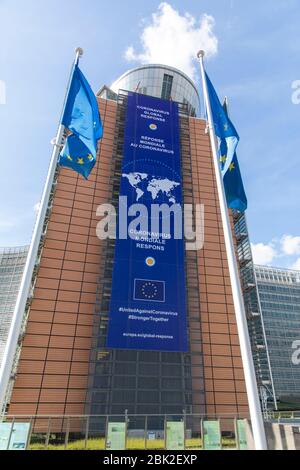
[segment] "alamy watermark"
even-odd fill
[[[4,81],[2,80],[0,80],[0,105],[5,105],[6,103],[6,85]]]
[[[292,344],[292,348],[294,351],[292,355],[292,364],[295,365],[300,365],[300,340],[295,340]]]
[[[292,94],[292,103],[296,105],[299,105],[300,103],[300,80],[296,80],[292,82],[292,90],[294,90]]]
[[[117,211],[114,205],[108,203],[99,205],[96,212],[97,217],[102,217],[97,225],[96,230],[97,237],[102,240],[109,239],[116,239],[125,240],[129,238],[133,240],[137,243],[137,248],[164,251],[165,247],[169,239],[180,240],[185,240],[185,248],[189,251],[202,249],[204,244],[204,205],[200,204],[193,205],[191,204],[174,204],[170,206],[167,204],[156,204],[146,205],[138,203],[128,205],[127,196],[119,196],[118,224],[117,221]]]

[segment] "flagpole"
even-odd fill
[[[247,393],[255,448],[257,450],[267,450],[267,444],[257,385],[254,365],[252,355],[248,329],[244,304],[240,281],[239,272],[236,259],[231,226],[227,205],[224,187],[219,162],[215,132],[204,67],[204,51],[199,51],[197,55],[199,60],[203,87],[204,98],[207,114],[210,139],[217,185],[223,229],[229,269],[234,305],[239,339]]]
[[[74,66],[78,64],[80,58],[83,54],[83,50],[77,47],[75,58],[67,88],[59,125],[56,137],[52,140],[53,146],[53,150],[46,180],[34,229],[20,285],[9,332],[0,369],[0,416],[5,414],[7,395],[18,343],[23,321],[25,309],[30,292],[33,272],[37,262],[37,258],[40,242],[43,232],[45,219],[48,208],[49,200],[56,170],[58,158],[60,153],[64,135],[65,128],[61,122],[64,111],[74,69]]]

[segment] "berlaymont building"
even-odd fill
[[[163,430],[165,416],[184,416],[188,419],[240,417],[248,418],[248,403],[222,225],[209,138],[204,120],[200,118],[200,101],[197,88],[185,74],[173,68],[159,65],[147,65],[128,71],[109,87],[103,85],[97,96],[104,132],[103,138],[99,143],[97,163],[88,180],[65,168],[57,168],[53,184],[30,295],[24,315],[25,321],[11,383],[12,393],[7,395],[6,413],[16,418],[27,416],[36,421],[34,431],[56,432],[66,426],[62,418],[75,417],[77,430],[104,430],[107,416],[129,416],[129,426],[144,430],[146,418],[148,429]],[[141,107],[168,109],[171,103],[178,103],[178,117],[172,129],[180,157],[178,167],[161,166],[159,175],[172,170],[174,176],[181,175],[182,189],[180,197],[185,204],[204,205],[204,246],[198,250],[177,249],[175,255],[181,263],[180,270],[169,259],[168,278],[174,287],[171,293],[186,314],[173,344],[168,334],[143,335],[143,341],[137,341],[132,332],[121,337],[109,318],[112,301],[118,303],[126,295],[153,312],[162,308],[171,316],[174,306],[170,297],[170,288],[160,277],[157,250],[146,244],[133,261],[140,263],[140,274],[129,284],[130,270],[135,268],[122,255],[115,239],[98,239],[96,228],[100,218],[97,212],[98,205],[110,203],[116,206],[124,184],[124,168],[131,163],[124,160],[124,147],[127,141],[126,132],[132,105],[131,96],[137,96]],[[242,273],[252,272],[244,215],[230,213]],[[136,188],[149,172],[146,166],[135,169],[139,179],[131,181]],[[272,390],[272,379],[258,370],[257,379]],[[163,320],[153,323],[164,332]],[[244,290],[250,289],[246,276],[243,281]],[[253,312],[250,305],[248,311],[250,324]],[[155,118],[151,129],[155,131],[157,122]],[[117,257],[122,258],[116,269]],[[197,425],[186,425],[195,430]]]

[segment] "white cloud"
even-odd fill
[[[2,104],[6,104],[6,85],[4,81],[2,80],[0,80],[0,105]]]
[[[300,258],[298,258],[296,262],[291,266],[291,269],[296,269],[296,271],[300,271]]]
[[[272,241],[270,244],[266,244],[260,243],[255,244],[251,243],[252,252],[254,263],[260,265],[271,265],[274,259],[278,255],[276,250],[274,247]]]
[[[263,243],[251,244],[254,263],[262,265],[274,266],[274,260],[276,260],[276,266],[280,260],[280,266],[296,270],[300,270],[300,236],[294,236],[285,234],[280,238],[273,238],[270,242],[265,244]]]
[[[197,21],[195,17],[188,13],[182,15],[169,4],[164,2],[158,6],[158,11],[152,14],[152,20],[150,24],[144,27],[140,39],[142,49],[142,53],[137,53],[132,46],[128,47],[125,53],[125,58],[129,61],[136,61],[142,63],[157,63],[172,66],[178,68],[192,78],[195,78],[196,72],[196,62],[195,58],[198,50],[204,49],[207,57],[215,55],[218,49],[218,40],[213,31],[215,22],[213,17],[205,14]]]
[[[281,240],[281,244],[282,250],[285,255],[300,255],[300,236],[292,237],[294,236],[288,235],[284,235]]]
[[[40,207],[40,202],[37,202],[34,206],[33,208],[35,213],[37,213],[39,211]]]
[[[298,270],[300,271],[300,258],[298,258],[295,263],[291,266],[291,269]]]

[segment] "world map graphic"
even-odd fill
[[[176,187],[180,186],[180,183],[171,180],[167,178],[154,177],[145,173],[136,172],[132,172],[127,174],[123,172],[122,177],[127,179],[129,183],[136,192],[136,201],[139,201],[146,191],[150,193],[154,202],[158,198],[160,193],[166,196],[170,203],[176,203],[176,199],[173,191]]]

